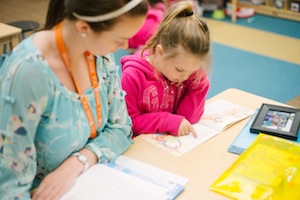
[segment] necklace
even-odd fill
[[[91,109],[87,100],[79,86],[74,76],[73,71],[71,67],[70,62],[65,45],[63,40],[62,33],[62,23],[59,23],[56,27],[56,40],[60,54],[69,73],[78,94],[79,94],[81,102],[86,114],[87,118],[89,122],[91,131],[90,138],[92,138],[96,137],[97,133],[97,131],[93,116],[91,110]],[[100,126],[102,118],[100,92],[98,88],[98,80],[96,72],[95,58],[91,53],[86,51],[85,56],[87,61],[89,73],[95,97],[96,107],[97,119],[97,123],[98,127]]]

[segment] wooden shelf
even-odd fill
[[[256,13],[282,18],[291,20],[298,21],[300,22],[300,13],[298,12],[291,11],[288,9],[287,0],[285,0],[285,8],[280,9],[275,7],[275,6],[260,5],[256,5],[251,3],[243,2],[237,2],[237,6],[239,7],[254,8]]]

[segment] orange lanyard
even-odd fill
[[[90,139],[96,137],[96,127],[93,116],[91,110],[91,109],[87,100],[79,86],[74,76],[70,63],[65,46],[62,35],[62,23],[59,23],[56,28],[56,40],[60,54],[67,68],[77,91],[79,95],[84,109],[90,125],[91,131]],[[97,121],[98,127],[100,126],[102,117],[101,104],[100,93],[98,87],[98,80],[96,72],[95,59],[95,57],[89,52],[85,52],[85,54],[88,66],[91,83],[93,87],[95,98],[96,105]]]

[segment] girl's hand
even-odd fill
[[[196,139],[198,136],[196,132],[191,124],[187,119],[183,119],[179,127],[178,134],[178,136],[182,136],[187,135],[191,133],[192,133],[192,134]]]

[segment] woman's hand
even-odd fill
[[[80,162],[76,156],[71,156],[65,160],[59,167],[49,174],[44,178],[39,186],[36,190],[32,192],[32,200],[58,200],[69,191],[74,184],[79,174],[83,171],[84,167],[83,163]],[[86,155],[88,159],[89,165],[91,166],[98,162],[97,156],[91,151],[89,149],[83,148],[79,153]]]
[[[192,134],[196,139],[198,136],[196,132],[191,124],[187,119],[183,119],[181,122],[181,124],[180,124],[178,132],[178,136],[182,136],[187,135],[191,133],[192,133]]]
[[[76,166],[67,166],[67,163],[65,163],[59,167],[44,178],[39,186],[34,192],[32,196],[32,200],[59,200],[63,195],[69,191],[75,182],[76,179],[82,170],[84,166],[80,163],[77,163],[80,165],[74,164]],[[74,159],[75,164],[77,157],[73,156],[67,159]],[[69,162],[70,165],[73,162]]]

